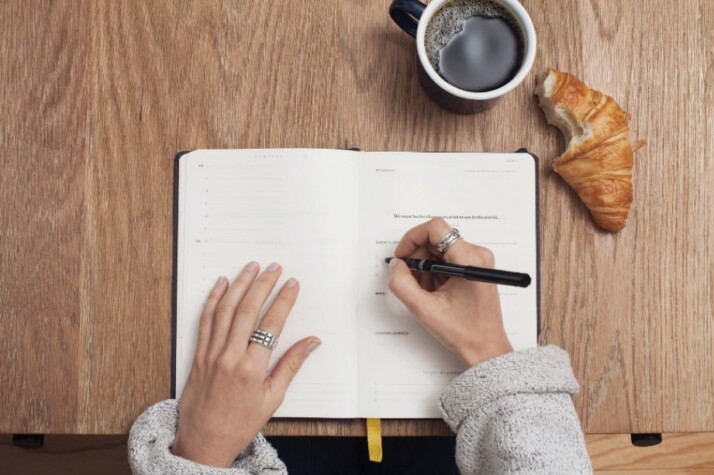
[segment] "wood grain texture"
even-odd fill
[[[297,7],[276,0],[246,3],[105,1],[64,3],[20,0],[0,3],[0,151],[3,157],[0,178],[0,373],[0,432],[126,433],[135,417],[148,405],[168,396],[171,329],[172,164],[176,151],[200,148],[313,147],[376,150],[510,151],[525,146],[541,157],[543,342],[561,345],[570,353],[582,390],[575,404],[587,433],[714,431],[714,241],[714,169],[707,164],[714,151],[714,3],[709,1],[524,1],[540,38],[534,71],[520,87],[483,115],[461,116],[442,111],[423,94],[417,82],[414,42],[387,18],[388,0],[307,2]],[[625,229],[614,235],[598,231],[574,193],[550,170],[550,162],[564,146],[558,131],[546,124],[533,96],[536,73],[549,66],[573,73],[589,85],[612,96],[633,115],[632,136],[649,142],[635,157],[634,206]],[[361,434],[362,421],[276,421],[266,429],[271,433]],[[382,426],[387,434],[449,433],[442,422],[388,421]]]
[[[640,470],[634,469],[632,470],[615,470],[611,471],[601,470],[596,470],[594,474],[621,475],[711,475],[714,471],[711,469],[675,469],[653,470]]]
[[[630,434],[595,434],[586,436],[586,440],[595,472],[611,475],[620,474],[641,474],[663,475],[686,474],[701,475],[714,473],[714,455],[711,448],[714,444],[714,433],[663,434],[663,442],[655,447],[641,448],[630,445]],[[0,435],[0,473],[52,473],[56,475],[79,475],[100,473],[110,475],[130,473],[127,456],[127,437],[118,435],[106,436],[51,435],[46,437],[43,448],[26,450],[13,446],[10,435]]]
[[[126,435],[111,435],[97,436],[75,435],[50,435],[45,437],[43,447],[38,449],[24,449],[13,445],[11,435],[0,435],[0,473],[11,475],[45,474],[50,473],[54,475],[128,475],[132,473],[129,465]]]
[[[593,464],[593,469],[610,471],[625,470],[709,470],[714,473],[714,433],[673,433],[663,434],[662,442],[656,446],[648,447],[635,447],[631,443],[629,434],[592,434],[586,436],[587,448]]]
[[[22,431],[26,428],[57,429],[74,427],[78,418],[77,391],[80,384],[80,309],[78,303],[84,294],[81,285],[81,251],[83,238],[84,185],[90,141],[86,133],[92,99],[85,89],[84,79],[91,76],[91,35],[81,18],[56,4],[44,3],[29,9],[23,2],[5,3],[0,6],[0,48],[2,59],[0,71],[0,150],[2,165],[0,178],[0,369],[0,431]],[[77,9],[85,7],[78,1]]]
[[[267,436],[291,436],[310,435],[333,436],[366,436],[366,421],[362,419],[339,420],[321,419],[302,420],[294,419],[274,419],[269,422],[262,432]],[[408,420],[392,420],[382,419],[381,424],[382,435],[386,437],[395,436],[453,436],[454,434],[444,421],[436,419]]]

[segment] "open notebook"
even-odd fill
[[[178,200],[174,388],[179,397],[190,370],[196,341],[199,316],[208,292],[220,274],[233,278],[249,260],[257,260],[263,268],[275,260],[285,268],[279,286],[292,275],[301,282],[301,293],[274,351],[272,365],[291,344],[308,335],[319,335],[323,343],[310,357],[293,383],[276,417],[360,418],[437,418],[437,398],[453,378],[466,369],[462,363],[428,334],[414,318],[392,314],[386,304],[388,269],[384,262],[407,229],[438,215],[460,230],[464,239],[490,248],[495,254],[498,268],[531,274],[534,283],[528,288],[499,287],[506,330],[516,350],[536,346],[538,320],[537,201],[537,162],[531,154],[361,152],[341,150],[295,149],[247,150],[200,150],[181,155],[178,164]]]

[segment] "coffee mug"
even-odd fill
[[[420,82],[428,96],[440,106],[455,113],[468,114],[482,112],[493,106],[497,100],[520,84],[528,74],[534,62],[536,47],[536,33],[531,19],[521,4],[515,0],[433,0],[428,6],[416,0],[394,0],[391,5],[389,11],[392,18],[402,29],[416,39],[418,58],[418,73]],[[520,36],[522,43],[522,53],[515,73],[506,83],[492,89],[478,92],[462,89],[444,79],[437,71],[427,55],[426,40],[426,30],[435,13],[448,4],[459,2],[481,2],[486,2],[502,9],[520,30]]]

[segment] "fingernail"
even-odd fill
[[[309,354],[315,350],[321,344],[321,340],[318,338],[316,338],[312,341],[311,341],[307,348],[307,353]]]
[[[220,276],[214,285],[214,289],[218,289],[219,288],[223,285],[225,277],[224,276]]]
[[[256,269],[258,265],[256,262],[251,262],[247,264],[244,269],[247,271],[252,271]]]
[[[271,263],[266,270],[272,272],[276,271],[279,269],[280,265],[277,263]]]
[[[285,286],[289,288],[291,288],[297,285],[297,281],[295,278],[291,278],[286,282]]]
[[[389,267],[390,271],[394,271],[398,263],[398,259],[394,258],[389,262]]]

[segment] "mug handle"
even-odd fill
[[[394,0],[389,9],[390,15],[394,22],[407,33],[413,37],[416,37],[418,21],[426,7],[426,5],[416,0]]]

